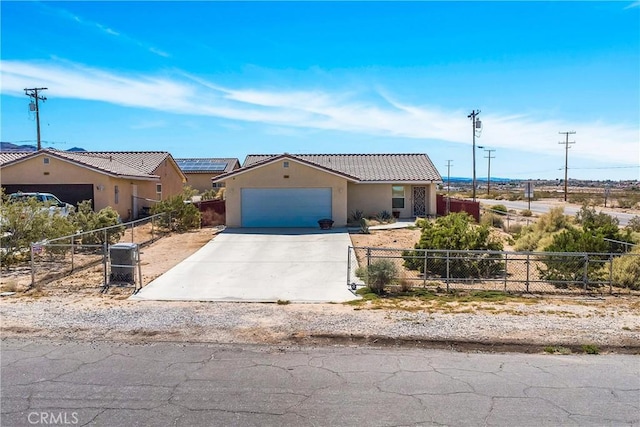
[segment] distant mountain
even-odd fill
[[[460,177],[450,177],[450,183],[465,183],[472,184],[472,178]],[[502,182],[506,183],[512,181],[512,179],[506,178],[495,177],[491,177],[491,182]],[[478,182],[487,182],[487,177],[479,177],[475,179]],[[448,177],[444,176],[442,180],[446,183]]]
[[[0,152],[20,152],[37,151],[37,146],[33,145],[19,145],[8,142],[0,142]],[[78,152],[86,151],[85,149],[77,147],[72,148],[65,151]],[[52,148],[51,146],[47,148]]]

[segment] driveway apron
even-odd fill
[[[198,251],[147,285],[130,299],[137,300],[226,301],[263,302],[289,301],[294,302],[340,302],[356,299],[348,289],[346,281],[348,248],[351,242],[346,229],[328,230],[304,229],[226,229]]]

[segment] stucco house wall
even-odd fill
[[[228,227],[241,227],[241,189],[246,188],[332,188],[332,217],[335,226],[345,226],[347,222],[347,182],[345,178],[291,160],[285,159],[230,177],[225,183],[227,188],[225,193],[226,203],[226,219]],[[285,161],[289,164],[288,168],[283,167]]]

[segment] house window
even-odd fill
[[[403,209],[405,206],[405,191],[404,186],[392,186],[392,208],[397,209]]]
[[[48,157],[44,157],[43,159],[43,163],[45,164],[49,164],[50,163],[50,159]]]
[[[225,187],[225,183],[223,182],[215,182],[217,183],[213,183],[212,187],[215,188],[221,188]]]
[[[158,196],[161,196],[162,192],[162,184],[156,184],[156,192]]]
[[[285,168],[289,168],[289,161],[284,161],[283,163],[283,167]]]
[[[119,203],[119,190],[118,185],[115,185],[114,188],[114,203],[117,204]]]

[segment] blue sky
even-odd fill
[[[43,145],[65,150],[75,146],[91,150],[166,150],[176,157],[243,157],[253,153],[427,153],[445,177],[447,160],[452,160],[451,176],[472,176],[472,127],[467,115],[477,108],[484,127],[476,144],[494,150],[491,177],[563,179],[565,155],[561,131],[576,131],[569,153],[569,177],[581,179],[640,179],[640,2],[275,2],[1,2],[1,140],[32,144],[36,137],[35,124],[23,88],[47,87],[45,103],[40,107]],[[486,152],[476,149],[477,178],[487,176]]]

